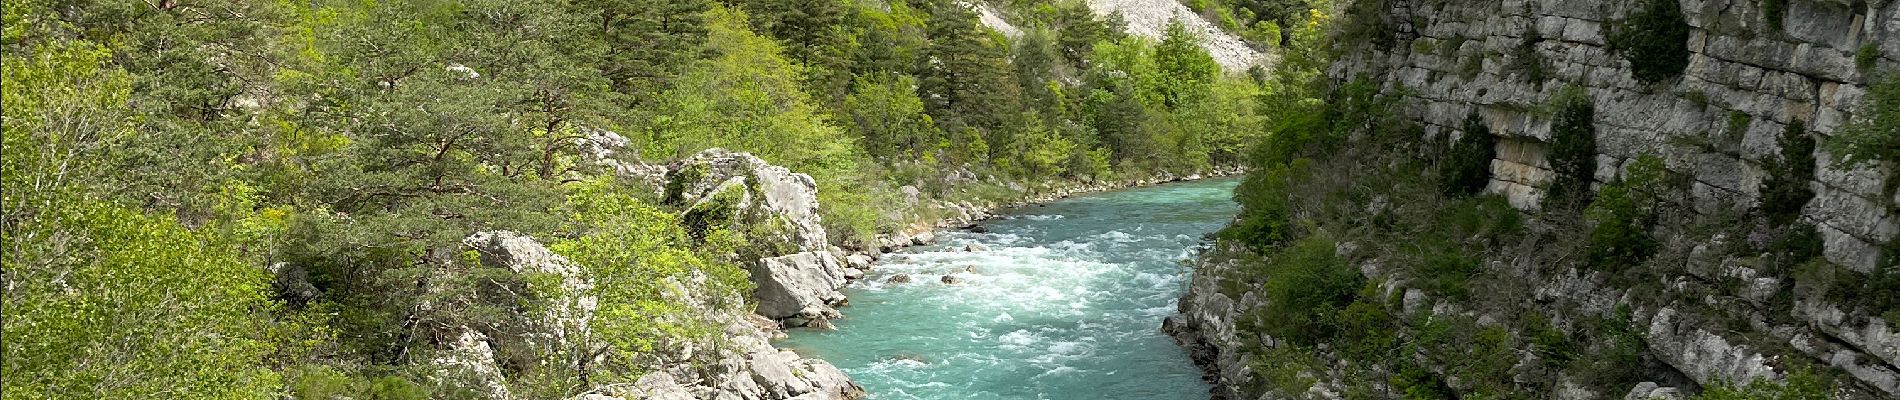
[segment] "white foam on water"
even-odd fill
[[[837,332],[793,333],[795,340],[816,340],[843,357],[834,360],[878,399],[1063,399],[1102,398],[1102,391],[1125,380],[1117,372],[1185,390],[1147,393],[1172,400],[1205,399],[1206,387],[1187,360],[1154,361],[1179,350],[1157,339],[1160,320],[1176,311],[1175,300],[1189,277],[1179,261],[1193,256],[1202,232],[1232,218],[1207,207],[1182,207],[1150,192],[1135,199],[1089,200],[1033,210],[1044,212],[985,223],[990,232],[938,231],[938,243],[886,255],[847,291],[854,303]],[[1205,212],[1200,221],[1170,219],[1194,210]],[[911,283],[888,284],[883,281],[898,274],[909,274]],[[955,285],[940,282],[944,275],[962,280]],[[1153,207],[1177,207],[1157,216]],[[974,243],[985,249],[966,252]],[[1228,195],[1216,193],[1219,202]]]
[[[1114,230],[1094,236],[1094,238],[1098,239],[1111,241],[1119,243],[1131,243],[1139,240],[1134,235],[1118,230]],[[1137,231],[1140,227],[1136,227]]]
[[[1024,346],[1028,346],[1042,340],[1037,335],[1026,330],[1017,330],[998,337],[998,342],[1005,345]]]

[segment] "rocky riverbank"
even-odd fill
[[[830,328],[830,320],[845,316],[838,310],[849,303],[839,289],[862,276],[882,254],[934,241],[934,229],[964,227],[993,216],[996,210],[1045,202],[1082,193],[1238,174],[1238,169],[1222,169],[1209,174],[1171,175],[1089,184],[1054,184],[1015,201],[991,203],[933,201],[943,218],[918,217],[905,231],[879,236],[876,246],[849,250],[831,245],[820,219],[817,187],[810,176],[770,164],[750,154],[712,149],[664,166],[612,165],[619,175],[651,186],[661,193],[662,202],[681,207],[688,222],[717,215],[745,225],[728,227],[752,241],[745,253],[758,257],[744,264],[756,288],[749,299],[709,299],[699,282],[673,282],[684,301],[706,311],[701,317],[723,331],[723,339],[667,344],[659,359],[648,363],[656,367],[638,380],[589,395],[594,400],[617,398],[663,399],[718,398],[773,399],[849,399],[861,396],[863,391],[834,366],[822,360],[806,358],[772,346],[770,341],[784,336],[783,328]],[[484,233],[469,240],[484,243],[484,254],[494,254],[494,264],[520,271],[571,271],[567,264],[530,239],[505,233]],[[495,347],[477,335],[452,346],[465,358],[440,361],[444,364],[465,365],[478,376],[497,369],[484,349]],[[549,326],[582,326],[591,310],[580,306],[550,318],[569,322]],[[567,274],[564,279],[570,293],[581,293],[590,283]],[[555,337],[584,338],[595,333],[551,334]],[[906,209],[914,210],[927,199],[912,199]],[[563,304],[591,304],[584,297]],[[744,304],[751,308],[724,306],[720,304]]]

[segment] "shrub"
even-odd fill
[[[1604,187],[1587,211],[1587,216],[1593,224],[1586,249],[1586,259],[1592,266],[1614,272],[1639,264],[1655,254],[1661,245],[1647,232],[1654,220],[1656,205],[1671,187],[1669,176],[1660,159],[1646,154],[1634,162],[1625,178]]]
[[[1610,48],[1630,61],[1634,77],[1644,83],[1657,83],[1680,75],[1689,63],[1689,53],[1687,47],[1691,29],[1681,11],[1677,0],[1645,0],[1629,16],[1613,25],[1607,38]]]
[[[1236,199],[1243,207],[1238,219],[1232,226],[1222,230],[1222,237],[1261,247],[1277,246],[1292,237],[1290,217],[1292,212],[1287,193],[1310,173],[1311,161],[1306,159],[1300,159],[1287,166],[1274,166],[1250,173],[1236,190]]]
[[[1635,326],[1628,306],[1620,306],[1610,317],[1586,320],[1584,330],[1587,338],[1583,342],[1596,344],[1573,368],[1572,372],[1581,381],[1589,386],[1618,389],[1626,389],[1626,385],[1634,383],[1643,376],[1644,370],[1640,367],[1647,349],[1641,333]]]
[[[1397,27],[1390,21],[1387,0],[1356,0],[1347,6],[1340,28],[1341,43],[1369,43],[1382,50],[1392,48],[1396,41]]]
[[[1900,162],[1900,72],[1879,79],[1869,90],[1861,110],[1847,128],[1833,136],[1829,143],[1830,149],[1838,161],[1850,166],[1869,161],[1880,162]]]
[[[1553,115],[1551,148],[1548,157],[1555,176],[1550,188],[1550,197],[1562,203],[1585,204],[1589,203],[1590,187],[1597,166],[1596,129],[1594,122],[1595,113],[1594,104],[1586,91],[1571,86],[1558,93],[1552,100]]]
[[[1645,261],[1657,251],[1659,244],[1647,233],[1648,225],[1640,211],[1632,193],[1628,188],[1620,185],[1613,185],[1604,189],[1590,206],[1589,217],[1594,223],[1591,229],[1586,249],[1586,260],[1591,266],[1614,272],[1618,272]]]
[[[1484,55],[1480,53],[1467,56],[1462,59],[1459,68],[1459,76],[1465,80],[1470,80],[1474,78],[1483,71],[1483,65]]]
[[[1354,300],[1356,291],[1363,285],[1364,279],[1357,270],[1335,255],[1335,243],[1322,235],[1313,235],[1295,242],[1271,257],[1259,275],[1267,277],[1263,290],[1266,297],[1266,305],[1259,316],[1266,333],[1298,344],[1311,345],[1333,337],[1337,333],[1336,314]]]
[[[1783,31],[1787,8],[1786,0],[1761,0],[1760,5],[1762,16],[1767,27],[1771,32],[1779,32]]]
[[[1490,165],[1495,156],[1495,148],[1496,138],[1474,111],[1465,120],[1462,134],[1439,165],[1439,174],[1442,188],[1448,196],[1468,196],[1480,192],[1490,180]]]
[[[1512,63],[1510,69],[1522,73],[1528,82],[1540,85],[1547,77],[1549,68],[1546,61],[1536,48],[1536,44],[1544,40],[1533,27],[1524,33],[1522,41],[1514,51]]]
[[[1467,299],[1470,293],[1469,278],[1480,270],[1481,262],[1479,258],[1462,253],[1459,247],[1441,248],[1426,256],[1417,272],[1421,275],[1417,284],[1427,291],[1461,301]]]
[[[1857,69],[1863,73],[1872,72],[1876,66],[1877,62],[1880,57],[1880,51],[1877,44],[1873,43],[1866,43],[1855,53],[1855,64]]]
[[[1812,372],[1808,366],[1795,369],[1784,381],[1778,382],[1762,379],[1752,381],[1744,386],[1738,386],[1731,383],[1711,385],[1706,391],[1692,398],[1694,400],[1747,400],[1762,399],[1785,400],[1824,400],[1834,398],[1833,389],[1822,377]]]
[[[1822,256],[1824,242],[1813,224],[1798,223],[1790,226],[1778,234],[1768,245],[1767,250],[1771,258],[1769,266],[1778,274],[1784,274],[1796,266]]]
[[[1778,158],[1768,160],[1766,168],[1771,174],[1760,183],[1761,209],[1772,224],[1783,225],[1791,223],[1800,216],[1802,208],[1815,196],[1808,183],[1814,179],[1816,165],[1813,156],[1815,140],[1806,133],[1805,125],[1799,121],[1791,122],[1777,140],[1781,148]]]

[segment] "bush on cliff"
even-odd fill
[[[1545,204],[1557,204],[1560,209],[1581,206],[1590,202],[1591,188],[1597,167],[1597,154],[1595,116],[1596,112],[1593,100],[1585,89],[1572,86],[1559,91],[1550,102],[1552,144],[1547,158],[1555,175],[1549,187]]]
[[[1633,75],[1638,81],[1649,84],[1658,83],[1681,75],[1688,65],[1690,53],[1687,48],[1691,30],[1677,0],[1639,0],[1636,10],[1631,10],[1628,16],[1612,25],[1607,38],[1610,49],[1621,55],[1630,62]]]
[[[1364,279],[1358,272],[1335,254],[1335,243],[1322,235],[1312,235],[1288,245],[1285,249],[1268,256],[1267,262],[1255,274],[1267,278],[1262,289],[1267,304],[1253,319],[1255,324],[1269,334],[1298,344],[1311,345],[1329,339],[1339,332],[1338,313],[1352,302],[1358,289],[1363,285]]]
[[[1491,161],[1496,157],[1496,138],[1478,115],[1474,112],[1466,117],[1461,135],[1439,163],[1439,177],[1444,193],[1450,196],[1468,196],[1481,192],[1489,182]]]
[[[1667,191],[1673,186],[1660,158],[1645,154],[1633,162],[1622,179],[1604,186],[1585,213],[1592,225],[1586,252],[1586,260],[1592,266],[1616,273],[1644,262],[1659,250],[1661,244],[1648,232],[1656,219],[1660,203],[1671,194]]]
[[[1778,157],[1769,159],[1764,168],[1769,174],[1760,184],[1761,210],[1773,225],[1786,225],[1792,223],[1801,215],[1802,209],[1815,194],[1808,186],[1815,176],[1816,165],[1814,157],[1815,141],[1806,131],[1804,122],[1792,121],[1777,139],[1780,150]]]

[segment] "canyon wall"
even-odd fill
[[[1676,398],[1717,385],[1786,377],[1795,365],[1816,365],[1838,388],[1838,398],[1892,398],[1900,395],[1900,326],[1877,309],[1803,289],[1795,273],[1773,270],[1760,254],[1722,249],[1759,247],[1760,238],[1701,232],[1690,225],[1728,218],[1737,226],[1762,203],[1762,182],[1777,171],[1778,138],[1795,123],[1824,145],[1847,126],[1864,104],[1876,71],[1894,71],[1900,62],[1900,1],[1793,1],[1681,0],[1678,5],[1689,26],[1688,65],[1679,76],[1648,84],[1636,78],[1630,60],[1610,47],[1609,32],[1641,5],[1640,1],[1534,1],[1388,0],[1381,9],[1392,38],[1388,45],[1347,44],[1325,72],[1335,83],[1364,78],[1401,97],[1396,111],[1421,125],[1428,139],[1462,136],[1467,117],[1475,114],[1497,139],[1487,193],[1499,194],[1525,215],[1539,216],[1555,174],[1551,166],[1552,118],[1545,105],[1561,91],[1581,89],[1593,102],[1597,166],[1595,187],[1616,181],[1640,155],[1660,156],[1669,172],[1689,179],[1683,197],[1667,203],[1669,217],[1653,228],[1671,268],[1638,272],[1659,275],[1639,288],[1547,253],[1550,245],[1528,238],[1484,259],[1483,270],[1525,294],[1512,305],[1471,304],[1408,287],[1408,266],[1351,257],[1355,244],[1343,239],[1338,251],[1393,300],[1394,314],[1461,315],[1509,328],[1514,338],[1526,337],[1524,327],[1486,321],[1510,320],[1514,309],[1548,314],[1557,328],[1575,334],[1577,321],[1627,311],[1644,348],[1643,381],[1633,387],[1592,385],[1564,375],[1538,398]],[[1166,324],[1209,371],[1220,398],[1282,397],[1263,376],[1261,359],[1281,342],[1245,328],[1248,316],[1267,303],[1259,288],[1236,288],[1236,274],[1247,274],[1247,246],[1222,242],[1202,256],[1181,313]],[[1865,276],[1881,267],[1882,250],[1900,234],[1894,166],[1876,162],[1845,166],[1823,145],[1812,153],[1818,169],[1807,185],[1816,195],[1801,209],[1798,222],[1816,227],[1827,264]],[[1316,381],[1302,397],[1341,398],[1353,382],[1353,363],[1329,357],[1323,345],[1317,371],[1297,375]],[[1780,27],[1770,25],[1766,2],[1783,8]],[[1536,358],[1527,354],[1511,371],[1519,376]]]

